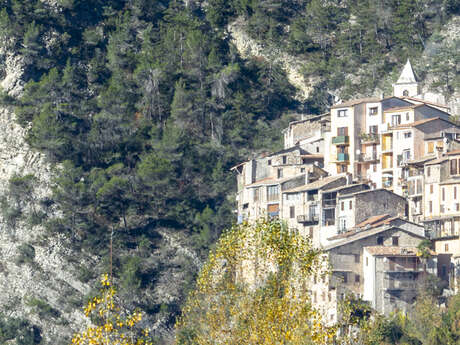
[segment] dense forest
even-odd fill
[[[235,178],[228,169],[261,150],[281,148],[280,131],[296,113],[321,113],[332,103],[332,95],[339,90],[344,99],[356,93],[371,94],[399,69],[408,57],[418,59],[432,35],[443,27],[450,17],[460,13],[460,4],[454,0],[378,0],[325,1],[321,0],[210,0],[206,1],[152,0],[62,0],[50,1],[1,0],[0,35],[3,50],[22,57],[24,92],[18,97],[2,94],[2,103],[14,109],[19,123],[28,129],[27,140],[31,146],[43,152],[56,167],[52,198],[46,200],[24,200],[37,203],[32,220],[45,225],[49,235],[63,234],[72,240],[74,247],[102,259],[99,267],[83,268],[82,280],[88,281],[109,270],[109,242],[113,237],[113,273],[127,300],[151,315],[167,311],[171,326],[180,311],[180,301],[160,305],[149,297],[159,273],[167,269],[168,263],[151,261],[150,250],[158,245],[159,229],[182,233],[189,241],[188,246],[203,260],[223,230],[233,222]],[[279,45],[289,53],[305,59],[304,74],[321,77],[309,99],[302,103],[295,99],[296,90],[288,83],[280,66],[260,58],[243,59],[231,43],[226,26],[237,18],[243,18],[252,37],[266,45]],[[4,217],[13,222],[22,215],[17,210],[33,187],[33,176],[18,176],[11,183],[10,192],[16,203],[1,206]],[[188,274],[187,282],[181,288],[184,296],[193,283],[197,268],[185,263],[180,269]],[[347,75],[359,76],[358,82],[348,79]],[[0,66],[0,77],[6,73]],[[447,94],[455,87],[449,84]]]

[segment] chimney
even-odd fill
[[[346,173],[346,182],[347,180],[346,184],[348,185],[352,184],[352,179],[353,181],[352,176],[352,174],[350,173]]]
[[[442,157],[443,155],[443,151],[442,153],[443,148],[438,146],[436,146],[436,156],[438,159]]]

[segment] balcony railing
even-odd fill
[[[297,218],[297,222],[302,223],[308,223],[317,222],[319,221],[319,217],[318,214],[308,214],[304,215],[298,215]]]
[[[360,136],[362,144],[366,145],[367,144],[377,144],[380,142],[379,137],[380,136],[376,133],[364,133]]]
[[[371,152],[373,153],[361,154],[358,156],[358,160],[361,162],[370,162],[379,160],[379,156],[378,156],[377,152]]]
[[[337,161],[341,162],[342,161],[349,161],[349,154],[345,153],[337,153]]]
[[[345,135],[343,136],[337,136],[332,138],[332,144],[339,145],[344,145],[349,144],[349,136]]]

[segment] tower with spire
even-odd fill
[[[393,95],[397,97],[416,97],[419,93],[419,86],[417,81],[409,59],[408,59],[397,82],[393,86]]]

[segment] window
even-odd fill
[[[344,211],[344,204],[345,204],[342,200],[341,205],[341,211]]]
[[[343,274],[343,282],[346,283],[348,282],[348,275],[345,271]]]
[[[253,191],[253,201],[256,202],[259,200],[259,188],[254,188]]]
[[[373,134],[377,134],[378,132],[378,126],[376,125],[372,125],[374,126],[369,126],[369,133]]]
[[[454,193],[454,199],[457,199],[457,188],[455,185],[453,189]]]
[[[270,166],[272,163],[272,161],[270,160],[268,160],[267,164]]]
[[[368,266],[369,262],[368,261],[368,257],[366,257],[366,266]]]
[[[287,156],[282,156],[282,164],[286,164],[287,162]]]
[[[337,111],[337,117],[346,117],[347,115],[347,109],[341,109]]]
[[[433,153],[434,151],[434,143],[432,142],[428,142],[427,147],[427,153]]]
[[[352,210],[352,200],[350,200],[349,203],[349,209]]]
[[[284,196],[285,200],[290,201],[300,201],[301,197],[301,194],[299,193],[285,193]]]
[[[346,219],[345,217],[341,217],[339,220],[339,230],[341,231],[345,231],[346,229]]]
[[[412,132],[409,131],[407,132],[404,133],[404,138],[411,138]]]
[[[305,168],[301,168],[300,171],[301,173],[305,173]]]
[[[427,177],[430,177],[431,173],[431,167],[427,167]]]
[[[449,251],[449,247],[448,244],[445,244],[445,249],[444,247],[446,253],[447,252]]]
[[[433,184],[430,184],[430,194],[433,194]]]
[[[313,227],[310,227],[309,230],[309,234],[310,238],[313,238]]]
[[[378,238],[377,236],[377,245],[383,245],[384,243],[384,238],[383,236],[379,236]]]
[[[283,170],[284,169],[280,168],[278,169],[277,170],[277,177],[278,179],[283,177]]]
[[[360,255],[356,254],[354,256],[354,261],[355,263],[359,263],[360,261]]]
[[[402,155],[403,161],[407,162],[408,160],[409,162],[411,154],[410,150],[404,150],[402,153]]]
[[[429,213],[433,213],[432,201],[429,201]]]
[[[410,113],[406,112],[406,121],[409,121],[410,119],[409,114]]]
[[[320,151],[320,149],[318,145],[316,148],[316,153],[319,153]]]
[[[290,217],[291,219],[295,218],[295,206],[290,206]]]
[[[355,274],[355,283],[359,283],[360,281],[360,275],[359,274]]]
[[[373,107],[369,108],[369,115],[376,115],[378,112],[378,107]]]
[[[460,203],[456,203],[456,210],[457,212],[460,211]]]
[[[398,246],[399,244],[399,238],[396,236],[392,236],[392,245],[394,246]]]
[[[445,211],[445,206],[446,205],[442,204],[440,206],[440,213],[444,213]]]
[[[442,191],[442,201],[445,201],[445,189],[443,186]]]
[[[403,96],[406,97],[410,96],[409,95],[409,91],[408,90],[404,90],[403,92]]]
[[[457,165],[457,159],[454,159],[450,160],[450,174],[452,175],[456,175],[458,174]]]
[[[337,130],[337,136],[347,136],[348,134],[348,127],[338,127]]]
[[[395,115],[392,115],[391,125],[394,126],[399,125],[401,122],[401,115],[399,114]]]
[[[267,189],[267,201],[275,201],[279,200],[279,188],[276,184],[276,186],[268,186]]]

